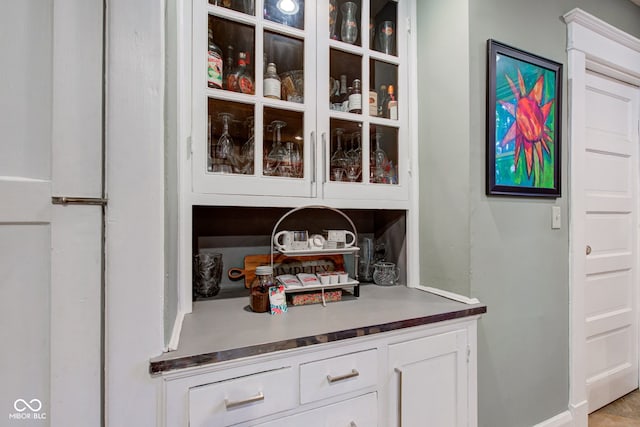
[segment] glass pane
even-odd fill
[[[397,84],[398,80],[398,69],[397,65],[390,64],[383,62],[370,59],[370,69],[369,110],[369,116],[375,116],[398,120],[398,100],[397,98],[398,88]]]
[[[371,0],[371,15],[369,25],[370,48],[391,55],[397,55],[396,37],[397,21],[397,1],[391,0]]]
[[[237,23],[209,15],[208,62],[208,87],[230,90],[254,95],[255,86],[254,85],[255,67],[253,59],[255,50],[254,43],[254,27]],[[219,55],[223,60],[217,60]]]
[[[304,103],[304,41],[271,32],[265,30],[264,39],[264,96],[274,98],[286,100],[300,103]],[[273,63],[273,68],[278,77],[271,74],[267,75],[270,71],[266,65]],[[277,77],[280,79],[280,84],[277,83]],[[280,91],[277,90],[277,86],[280,86]]]
[[[398,184],[398,129],[386,126],[370,125],[370,134],[371,138],[370,153],[370,171],[369,182],[381,184]]]
[[[251,15],[255,14],[254,6],[256,1],[252,0],[209,0],[209,3],[213,5],[231,9],[237,11]]]
[[[358,46],[362,46],[361,25],[361,0],[350,1],[329,0],[329,38]]]
[[[362,182],[362,145],[361,141],[362,133],[362,124],[358,122],[354,122],[335,119],[332,119],[330,124],[331,130],[331,137],[329,157],[330,161],[330,181]]]
[[[350,96],[356,94],[353,90],[360,85],[362,76],[361,69],[362,57],[344,52],[331,48],[330,53],[329,101],[330,109],[340,111],[361,113],[362,105],[362,93],[360,87],[360,96]]]
[[[208,172],[217,173],[254,175],[254,148],[253,129],[254,107],[251,105],[212,99],[208,100],[207,142],[208,150],[208,162],[207,166]]]
[[[291,178],[304,178],[304,129],[303,125],[304,121],[303,113],[281,110],[265,107],[264,111],[263,164],[263,175]]]
[[[264,5],[264,18],[270,21],[304,30],[304,0],[265,0]]]

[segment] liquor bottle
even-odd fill
[[[234,52],[234,47],[230,44],[227,49],[227,55],[226,59],[224,63],[223,84],[223,89],[232,90],[228,86],[228,76],[233,72]]]
[[[398,103],[394,96],[394,86],[389,84],[388,88],[388,92],[389,100],[387,104],[387,113],[386,117],[393,120],[398,120]]]
[[[227,86],[228,90],[250,94],[254,94],[254,89],[253,80],[247,70],[246,61],[246,52],[238,52],[238,65],[227,78]]]
[[[348,85],[346,95],[343,101],[342,106],[342,111],[347,112],[349,111],[349,99],[353,91],[353,87]]]
[[[213,39],[213,29],[209,27],[208,34],[208,58],[207,79],[208,87],[222,89],[223,71],[223,56],[222,51],[215,43]]]
[[[241,75],[238,80],[239,85],[241,93],[249,94],[253,95],[255,91],[254,80],[251,66],[250,57],[250,53],[245,50],[245,66]]]
[[[277,99],[281,99],[281,80],[276,71],[276,65],[273,63],[269,63],[266,72],[264,76],[264,96],[268,98]]]
[[[358,79],[354,79],[353,84],[353,88],[349,96],[348,102],[349,108],[349,113],[362,114],[362,102],[361,81]]]
[[[340,77],[340,96],[338,102],[340,105],[340,110],[343,111],[347,111],[345,107],[348,103],[347,82],[347,77],[344,73]]]
[[[387,111],[387,106],[389,101],[388,94],[387,86],[385,85],[381,85],[380,88],[378,100],[378,117],[386,117]]]

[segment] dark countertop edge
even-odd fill
[[[279,351],[300,348],[312,345],[338,341],[347,339],[407,328],[487,313],[487,307],[483,305],[466,309],[421,317],[396,321],[379,325],[360,327],[317,335],[291,339],[239,348],[189,356],[184,356],[173,359],[154,362],[150,362],[149,372],[153,377],[171,371],[227,361]]]

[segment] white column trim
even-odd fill
[[[574,9],[563,16],[567,26],[569,121],[570,218],[569,222],[570,248],[569,252],[570,272],[570,382],[569,411],[575,427],[586,427],[588,423],[588,410],[585,363],[586,357],[584,302],[585,293],[582,285],[585,271],[584,260],[585,241],[583,212],[585,204],[582,189],[586,172],[584,166],[584,146],[586,123],[586,72],[591,70],[638,85],[640,81],[640,40],[579,9]]]

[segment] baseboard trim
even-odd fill
[[[555,416],[540,423],[535,425],[534,427],[572,427],[573,420],[571,412],[565,411]]]
[[[573,427],[588,427],[588,401],[584,400],[576,404],[570,404],[569,409],[572,415],[573,421]]]

